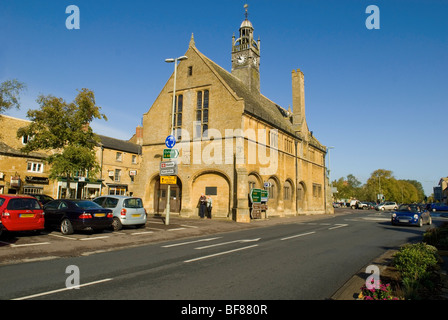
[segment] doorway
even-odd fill
[[[154,210],[156,214],[160,214],[164,213],[166,208],[167,202],[169,196],[170,202],[170,212],[180,213],[182,201],[182,184],[179,178],[176,185],[170,185],[170,195],[168,195],[168,185],[160,184],[160,177],[157,176],[154,191]]]

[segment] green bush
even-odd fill
[[[437,253],[437,249],[433,246],[423,243],[419,243],[417,244],[409,244],[402,247],[394,256],[394,265],[400,273],[403,279],[408,278],[414,280],[423,280],[428,278],[435,269],[438,262]]]
[[[395,255],[393,261],[394,265],[401,275],[404,292],[406,299],[420,299],[433,290],[437,281],[435,273],[438,267],[438,255],[437,250],[434,246],[423,243],[416,244],[409,244],[402,247]]]

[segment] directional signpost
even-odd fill
[[[258,189],[251,189],[250,193],[250,197],[252,204],[252,218],[256,219],[260,219],[262,214],[262,211],[267,211],[267,206],[266,202],[268,201],[269,194],[268,190]]]
[[[166,216],[166,225],[169,225],[170,208],[171,194],[170,186],[177,183],[177,177],[178,169],[177,162],[173,161],[160,162],[160,168],[159,172],[160,180],[160,184],[168,184],[167,193]],[[164,149],[163,154],[163,159],[174,159],[178,157],[179,151],[175,149],[171,149],[176,145],[176,140],[173,135],[169,135],[165,141],[165,145],[170,149]]]
[[[163,152],[163,159],[173,159],[178,158],[179,154],[179,151],[176,149],[164,149]]]
[[[168,161],[164,162],[160,162],[160,176],[176,176],[178,172],[178,167],[177,162],[171,161]]]

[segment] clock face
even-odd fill
[[[239,64],[243,64],[246,60],[246,56],[244,55],[241,55],[237,56],[237,63]]]

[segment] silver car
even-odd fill
[[[376,210],[382,210],[380,211],[389,210],[396,210],[398,208],[398,204],[396,202],[386,201],[388,202],[380,203],[380,204],[376,206]]]
[[[130,225],[134,225],[138,227],[144,227],[147,221],[147,217],[146,210],[144,209],[142,200],[140,198],[127,196],[113,195],[107,195],[95,198],[93,201],[103,207],[113,210],[113,214],[114,216],[112,225],[114,232],[122,229],[123,225],[129,226]]]

